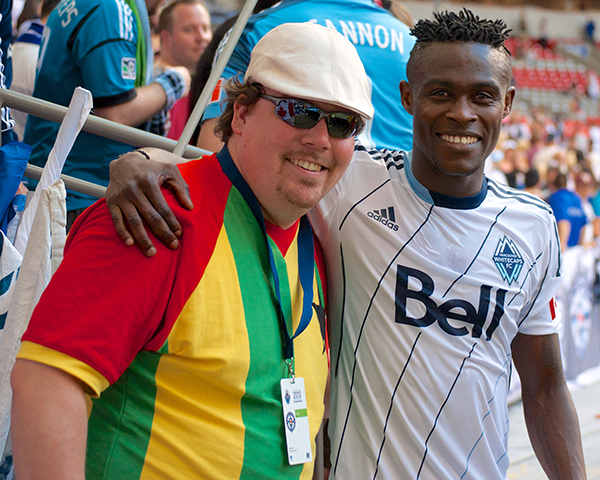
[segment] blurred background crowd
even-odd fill
[[[512,20],[513,35],[508,44],[513,57],[514,82],[518,90],[516,107],[504,123],[504,130],[496,150],[487,161],[487,175],[512,187],[536,194],[551,204],[559,221],[561,240],[565,248],[579,244],[592,244],[600,234],[600,199],[597,180],[600,176],[600,83],[597,71],[600,61],[595,33],[595,15],[600,2],[565,0],[531,2],[489,1],[461,2],[455,5],[449,2],[412,2],[377,0],[379,4],[409,26],[422,14],[423,9],[458,8],[462,5],[504,8],[503,17]],[[239,0],[176,0],[158,5],[149,15],[154,53],[154,77],[175,66],[187,69],[192,77],[190,93],[175,103],[167,112],[162,132],[170,138],[178,139],[208,78],[218,42],[232,25],[244,2]],[[12,13],[14,24],[12,51],[14,72],[11,89],[29,95],[33,93],[38,52],[45,22],[59,0],[15,0]],[[556,16],[562,14],[578,19],[570,28],[571,36],[565,36],[557,26]],[[14,111],[15,133],[22,139],[27,115]],[[255,12],[275,4],[275,0],[260,0]],[[189,143],[196,144],[198,131]]]
[[[593,244],[600,234],[600,199],[597,180],[600,176],[600,83],[597,72],[600,68],[600,53],[595,33],[596,17],[600,2],[567,0],[516,2],[512,1],[432,2],[377,0],[380,5],[409,26],[425,12],[437,9],[455,9],[467,4],[470,8],[499,8],[513,30],[513,35],[507,45],[512,54],[514,82],[518,90],[515,108],[505,121],[502,136],[496,150],[487,161],[486,171],[488,176],[518,189],[529,191],[548,201],[556,213],[563,248],[576,245]],[[168,2],[157,2],[156,9],[148,8],[154,54],[154,77],[175,67],[189,71],[191,81],[184,78],[183,96],[163,113],[156,132],[178,139],[209,76],[218,42],[233,24],[244,2],[240,0],[176,0]],[[14,74],[11,89],[29,95],[33,93],[37,60],[45,22],[59,0],[14,0],[12,15],[14,24],[12,51]],[[15,133],[22,140],[27,115],[14,111]],[[273,5],[276,0],[259,0],[255,12]],[[561,17],[571,19],[567,36],[560,21]],[[198,136],[197,130],[189,143],[196,144]]]

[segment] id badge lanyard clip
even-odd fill
[[[288,378],[295,379],[295,373],[293,340],[299,336],[308,326],[313,314],[312,310],[314,271],[314,246],[312,229],[306,216],[301,216],[298,237],[298,258],[300,283],[303,291],[303,306],[300,322],[294,334],[290,337],[281,303],[280,282],[272,248],[269,242],[264,219],[259,203],[254,194],[234,163],[226,147],[216,154],[224,173],[241,194],[254,214],[262,230],[269,255],[270,265],[274,283],[275,291],[278,302],[277,308],[279,320],[283,338],[283,352],[287,370]]]

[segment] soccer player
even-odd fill
[[[449,479],[505,480],[509,461],[507,453],[508,425],[507,397],[513,361],[521,378],[524,410],[532,445],[549,479],[585,479],[585,473],[578,421],[562,368],[553,296],[560,282],[560,251],[556,222],[548,205],[531,195],[513,190],[484,176],[484,162],[497,143],[503,119],[510,113],[514,96],[509,53],[503,45],[509,33],[504,22],[481,19],[468,10],[435,14],[435,20],[420,20],[412,30],[417,40],[407,65],[407,80],[400,83],[402,105],[413,116],[414,138],[412,151],[369,150],[357,143],[352,163],[341,181],[312,211],[311,220],[326,255],[331,332],[331,479]],[[123,175],[139,170],[144,179],[151,168],[184,191],[169,167],[125,158],[114,166],[121,183],[140,194]],[[138,206],[153,227],[168,244],[176,237],[158,225],[151,204],[166,210],[155,186]],[[109,206],[123,233],[123,214],[130,221],[136,219],[135,208],[123,194]],[[147,252],[148,238],[137,226],[133,232]]]
[[[33,96],[59,105],[68,106],[76,86],[80,86],[92,92],[95,115],[119,123],[158,133],[164,130],[163,117],[176,101],[187,93],[191,79],[188,70],[181,67],[173,67],[152,79],[152,50],[150,42],[150,27],[148,17],[164,2],[160,0],[64,0],[50,14],[42,37]],[[116,155],[133,150],[132,146],[85,132],[80,132],[63,167],[63,173],[106,186],[109,179],[109,163]],[[23,141],[33,147],[30,163],[43,167],[54,144],[60,124],[46,119],[30,115],[26,126]],[[95,201],[93,197],[69,191],[67,195],[67,221],[69,229],[77,216]]]

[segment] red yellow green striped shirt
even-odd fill
[[[257,222],[238,190],[228,181],[215,155],[179,166],[190,187],[194,210],[185,211],[171,195],[169,201],[185,231],[178,249],[173,251],[154,241],[158,254],[147,259],[137,247],[126,247],[116,235],[103,200],[86,210],[84,221],[77,222],[68,239],[64,260],[38,304],[27,330],[19,357],[41,362],[66,371],[84,383],[94,398],[88,428],[87,479],[312,479],[312,464],[290,466],[287,462],[279,380],[286,376],[280,329],[265,240]],[[317,315],[318,306],[308,327],[294,342],[296,374],[305,378],[311,435],[316,436],[323,414],[323,401],[327,372],[323,315]],[[281,281],[281,305],[295,324],[287,329],[294,332],[302,311],[302,290],[298,281],[297,224],[286,232],[272,225],[267,227]],[[314,303],[321,305],[320,277],[314,275]]]

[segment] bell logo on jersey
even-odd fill
[[[494,254],[493,259],[503,279],[510,285],[517,280],[521,271],[524,261],[513,240],[510,240],[505,236],[499,240],[499,241]]]
[[[489,313],[492,286],[481,285],[478,308],[463,299],[450,299],[438,306],[431,297],[435,289],[434,281],[430,276],[423,272],[406,266],[398,265],[396,285],[396,301],[395,322],[416,327],[427,327],[437,321],[442,330],[453,336],[463,336],[469,333],[467,326],[455,327],[448,322],[449,319],[463,322],[472,325],[471,337],[480,338]],[[491,322],[486,330],[486,340],[491,340],[493,333],[499,325],[504,312],[505,298],[507,291],[503,289],[497,289],[495,297],[495,306]],[[407,312],[407,303],[409,299],[413,302],[420,302],[425,310],[425,314],[421,318],[408,317]],[[409,278],[417,279],[410,284],[420,283],[420,290],[409,290]]]
[[[398,231],[399,227],[395,222],[395,217],[394,206],[389,207],[378,210],[368,211],[367,216],[381,223],[389,228],[394,231]]]

